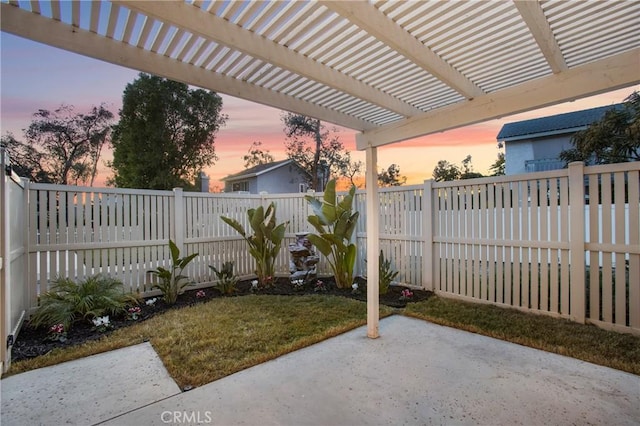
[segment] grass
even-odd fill
[[[366,304],[345,297],[314,295],[296,296],[251,296],[214,299],[207,303],[170,311],[129,327],[120,329],[97,341],[88,342],[80,346],[56,350],[44,356],[11,364],[10,375],[148,341],[152,344],[170,374],[180,387],[201,385],[342,333],[366,323]],[[394,310],[381,306],[381,316],[390,315]]]
[[[171,375],[180,387],[201,385],[347,331],[365,323],[366,303],[342,297],[321,295],[289,296],[253,296],[214,299],[207,303],[168,312],[132,326],[118,330],[102,339],[76,347],[53,351],[48,355],[12,364],[10,375],[143,342],[149,340]],[[566,320],[525,313],[515,310],[434,297],[426,301],[409,304],[404,310],[396,311],[381,305],[381,317],[398,313],[528,346],[633,373],[640,374],[640,337],[602,330],[594,326],[578,324]]]
[[[452,327],[551,352],[640,375],[640,336],[607,331],[592,325],[579,324],[568,320],[527,313],[516,310],[437,297],[433,297],[426,301],[408,305],[403,313],[408,316],[423,319],[439,324]]]

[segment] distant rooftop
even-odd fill
[[[614,109],[620,109],[624,108],[624,104],[616,104],[612,105],[599,107],[578,111],[539,118],[509,123],[504,125],[497,136],[497,141],[511,141],[529,138],[533,136],[546,136],[565,133],[570,133],[585,129],[588,125],[601,119],[607,111]]]
[[[238,173],[229,175],[222,179],[224,181],[232,181],[242,179],[246,179],[251,177],[255,177],[293,162],[290,158],[286,160],[283,160],[264,164],[260,164],[242,171]]]

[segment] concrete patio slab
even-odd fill
[[[180,389],[169,375],[152,346],[148,342],[125,348],[23,373],[0,380],[1,409],[0,422],[2,426],[49,425],[86,425],[95,424],[117,416],[129,411],[180,393]]]
[[[640,377],[608,368],[498,340],[401,316],[394,316],[381,320],[381,338],[374,340],[366,339],[363,327],[206,385],[113,418],[106,425],[216,424],[221,425],[405,425],[428,424],[513,425],[584,425],[638,425],[640,421]]]

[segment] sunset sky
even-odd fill
[[[62,104],[73,105],[76,112],[87,112],[91,106],[103,103],[115,114],[120,110],[124,87],[136,78],[138,72],[40,44],[1,32],[0,93],[0,130],[3,135],[10,131],[19,140],[24,140],[23,131],[30,124],[33,113],[40,109],[54,109]],[[398,164],[402,175],[408,176],[407,184],[416,184],[430,178],[437,161],[442,159],[458,164],[470,154],[475,171],[486,173],[498,154],[496,136],[504,123],[617,103],[639,87],[629,88],[483,123],[476,125],[407,141],[378,149],[378,168],[385,168],[394,163]],[[226,126],[218,133],[215,144],[219,160],[205,172],[211,177],[211,187],[222,186],[220,179],[243,169],[243,158],[253,141],[261,141],[277,160],[285,159],[283,127],[280,118],[282,111],[228,96],[223,95],[223,112],[229,116]],[[339,129],[341,139],[354,158],[364,161],[364,152],[355,151],[355,131]],[[102,164],[96,185],[101,186],[112,172]],[[110,160],[110,152],[103,155],[103,160]]]

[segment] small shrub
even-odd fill
[[[382,249],[379,255],[379,294],[382,295],[386,294],[388,292],[391,282],[395,279],[398,274],[398,271],[393,271],[391,267],[391,260],[385,259]]]
[[[123,293],[122,282],[109,277],[100,275],[95,275],[77,283],[68,278],[60,278],[54,281],[51,290],[41,295],[39,307],[29,322],[35,327],[57,325],[62,325],[64,331],[69,330],[73,323],[80,320],[88,320],[108,314],[115,315],[126,312],[127,305],[137,304],[138,300],[135,295]]]
[[[224,294],[231,294],[235,291],[235,287],[238,281],[238,277],[235,276],[233,272],[234,262],[232,261],[228,261],[223,263],[221,269],[219,270],[214,266],[210,265],[209,267],[213,270],[217,278],[217,282],[216,287]]]
[[[182,294],[185,286],[189,285],[188,277],[181,273],[186,267],[199,253],[195,253],[182,258],[180,256],[180,251],[174,242],[169,239],[169,246],[171,254],[171,265],[169,269],[159,267],[148,272],[155,275],[161,280],[151,288],[156,288],[160,290],[166,303],[172,306],[176,302],[178,295]]]

